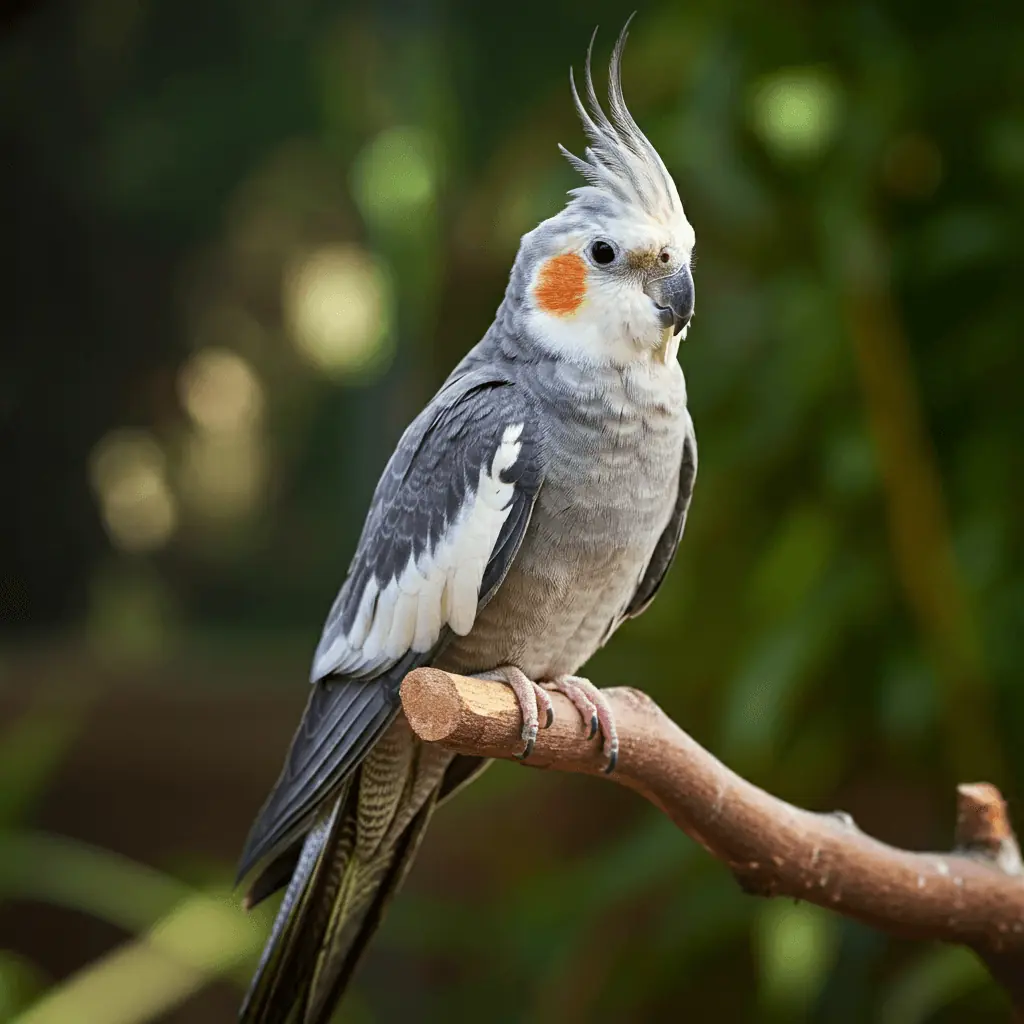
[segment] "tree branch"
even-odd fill
[[[630,687],[605,690],[616,717],[620,740],[619,764],[613,776],[604,775],[599,739],[589,740],[579,715],[566,698],[554,693],[555,724],[540,733],[528,765],[607,777],[640,793],[731,870],[742,888],[751,894],[800,898],[899,936],[967,945],[978,953],[1010,995],[1019,1014],[1024,1014],[1024,870],[1002,797],[994,787],[985,783],[959,786],[956,849],[950,853],[917,853],[894,848],[861,832],[846,813],[813,813],[784,802],[737,775],[680,729],[648,696]],[[509,688],[424,667],[409,674],[402,684],[403,709],[415,734],[463,754],[509,759],[522,751],[520,710]]]

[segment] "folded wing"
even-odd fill
[[[296,837],[320,802],[339,785],[393,719],[399,707],[398,688],[406,672],[429,662],[452,634],[465,635],[506,574],[521,544],[543,476],[543,443],[531,398],[520,387],[483,370],[454,375],[403,435],[378,484],[349,573],[330,612],[312,664],[313,691],[279,779],[251,831],[241,860],[240,875]]]

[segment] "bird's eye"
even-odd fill
[[[607,265],[613,262],[616,254],[613,246],[604,240],[598,240],[592,243],[590,250],[590,254],[595,263],[602,265]]]
[[[671,258],[670,254],[668,250],[662,250],[660,254],[660,259],[663,264],[667,264]]]

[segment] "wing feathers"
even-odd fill
[[[373,622],[377,596],[379,589],[375,579],[371,576],[367,581],[363,594],[360,600],[355,622],[346,640],[347,646],[352,650],[361,648],[369,633],[370,627]]]
[[[487,454],[469,487],[457,483],[453,493],[462,494],[451,515],[444,514],[445,526],[433,536],[434,513],[443,510],[435,506],[411,522],[424,534],[403,539],[409,551],[400,571],[383,580],[372,565],[349,629],[335,629],[315,660],[313,677],[342,673],[367,677],[393,663],[408,651],[424,652],[437,644],[445,625],[458,635],[467,635],[475,621],[485,572],[496,551],[502,550],[503,528],[513,509],[520,473],[516,473],[523,448],[524,421],[503,424],[497,445]],[[403,525],[403,504],[394,500],[384,513],[383,531],[394,539]],[[411,470],[411,465],[404,468],[402,482],[411,495],[428,483]],[[431,423],[439,429],[444,420],[435,418]],[[450,511],[450,491],[443,512]],[[465,480],[464,467],[454,475]],[[424,491],[419,500],[431,500]]]
[[[623,618],[635,617],[641,614],[650,604],[661,585],[675,557],[684,529],[695,482],[698,462],[696,440],[692,422],[687,413],[688,429],[684,443],[678,485],[677,499],[670,521],[657,543],[648,566],[638,584],[637,591],[623,613]],[[612,622],[611,631],[617,626],[619,622]]]
[[[484,370],[461,370],[462,376],[450,381],[404,435],[379,482],[348,577],[331,610],[313,663],[312,680],[316,684],[280,778],[252,829],[242,857],[241,874],[294,839],[309,824],[318,805],[335,790],[398,713],[398,685],[409,670],[430,660],[451,633],[469,633],[479,609],[505,576],[524,534],[543,475],[543,450],[530,397],[507,381],[496,381]]]
[[[443,621],[442,595],[446,581],[438,572],[424,577],[424,584],[419,595],[415,632],[411,645],[412,650],[419,653],[429,650],[441,632]]]
[[[281,775],[252,828],[243,851],[238,873],[240,879],[266,856],[279,848],[306,822],[326,793],[341,780],[397,713],[393,693],[387,686],[355,680],[315,688],[311,694],[303,720],[294,738]]]
[[[418,594],[403,591],[399,583],[399,591],[396,600],[391,628],[385,648],[385,652],[389,658],[397,659],[410,649],[415,631],[419,598]]]

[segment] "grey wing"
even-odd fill
[[[636,591],[619,621],[640,615],[650,604],[661,585],[675,557],[683,533],[697,473],[697,446],[692,421],[687,412],[687,429],[684,442],[679,476],[677,498],[669,523],[660,537]]]
[[[330,612],[314,657],[311,675],[313,690],[280,777],[250,832],[242,857],[239,876],[294,838],[321,800],[347,776],[398,713],[400,681],[414,668],[429,662],[452,634],[468,634],[479,611],[501,584],[523,539],[543,476],[543,437],[531,398],[523,389],[482,369],[452,377],[404,434],[377,487],[349,573]]]

